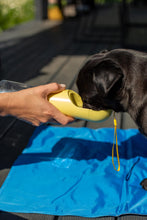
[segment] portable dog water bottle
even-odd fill
[[[103,110],[97,111],[85,108],[83,108],[83,103],[81,97],[77,93],[72,90],[64,90],[64,91],[54,94],[49,95],[48,97],[48,101],[51,103],[63,113],[66,115],[68,115],[78,119],[82,119],[90,121],[100,122],[107,119],[111,114],[112,110]]]

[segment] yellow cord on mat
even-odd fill
[[[114,137],[112,151],[112,162],[113,166],[116,171],[120,171],[120,166],[119,153],[118,149],[117,134],[117,121],[115,117],[115,111],[114,113]],[[114,162],[114,150],[116,144],[117,161],[118,161],[118,168],[116,169]]]

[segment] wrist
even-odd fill
[[[9,114],[9,109],[10,95],[9,93],[1,93],[0,96],[0,116],[5,116]]]

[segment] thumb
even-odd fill
[[[46,85],[45,86],[44,91],[46,95],[48,95],[52,93],[56,93],[62,91],[66,88],[66,85],[65,84],[51,83]]]

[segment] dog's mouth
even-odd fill
[[[88,100],[82,99],[83,101],[83,108],[86,108],[98,111],[100,110],[104,110],[104,108],[102,108],[102,107],[97,105],[97,106],[94,105],[87,101]]]
[[[89,108],[87,109],[97,110],[97,108],[96,107],[91,105],[87,103],[83,103],[83,108]]]

